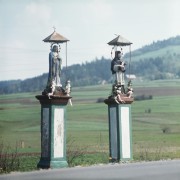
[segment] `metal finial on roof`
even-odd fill
[[[53,26],[53,27],[55,33],[56,28],[57,27]]]

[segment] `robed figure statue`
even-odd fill
[[[115,77],[115,84],[121,87],[122,94],[123,93],[125,93],[125,89],[124,88],[125,82],[124,77],[125,67],[126,63],[122,60],[122,55],[121,51],[116,51],[115,54],[115,58],[112,60],[111,65],[111,69],[112,73]]]
[[[62,60],[59,55],[59,50],[57,45],[54,45],[50,53],[49,54],[49,70],[48,83],[51,84],[52,84],[52,82],[54,83],[56,87],[60,87],[62,86],[61,83],[60,79],[61,69]]]

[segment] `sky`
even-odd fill
[[[116,37],[115,33],[124,37],[133,43],[131,49],[134,50],[158,40],[161,40],[180,35],[180,13],[179,9],[180,5],[180,0],[0,0],[0,81],[31,78],[42,74],[48,72],[48,55],[50,51],[50,44],[41,41],[55,31],[52,27],[56,27],[57,32],[70,40],[67,45],[67,65],[80,64],[94,60],[103,56],[106,58],[111,58],[111,47],[107,43]],[[63,66],[66,65],[65,49],[65,44],[61,44],[61,56],[63,60]],[[129,49],[126,47],[123,50],[125,54]]]

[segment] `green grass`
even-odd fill
[[[134,89],[146,87],[172,87],[172,96],[163,96],[155,97],[151,100],[139,101],[135,101],[132,105],[132,110],[133,150],[135,159],[140,159],[140,157],[146,149],[153,153],[160,149],[161,151],[161,158],[180,158],[180,95],[173,94],[173,88],[179,87],[180,81],[178,80],[171,80],[173,81],[133,82]],[[87,149],[88,152],[104,152],[108,154],[109,143],[108,130],[108,108],[106,104],[102,103],[96,103],[97,99],[101,97],[107,98],[110,95],[111,85],[106,85],[104,86],[93,86],[73,88],[72,93],[72,97],[73,106],[67,106],[67,136],[73,138],[77,146]],[[28,93],[5,95],[0,95],[0,136],[4,141],[13,146],[17,143],[19,147],[19,152],[40,152],[40,105],[34,96],[40,94],[40,92]],[[166,127],[169,128],[170,132],[163,133],[162,129]],[[21,146],[21,140],[25,145],[24,149]],[[151,113],[147,113],[147,109],[151,109]]]

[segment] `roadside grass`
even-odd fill
[[[108,163],[108,154],[106,153],[90,153],[88,154],[84,154],[80,156],[75,158],[72,162],[68,163],[69,165],[69,167],[78,166],[87,166],[95,164],[103,164]],[[39,161],[39,159],[40,157],[36,155],[37,156],[22,156],[20,159],[20,164],[19,171],[28,171],[37,170],[37,164]]]
[[[155,96],[152,100],[136,101],[132,104],[132,109],[133,153],[134,160],[148,160],[180,158],[180,93],[173,94],[175,88],[180,86],[180,80],[175,80],[173,81],[157,81],[141,83],[134,83],[134,90],[136,87],[143,88],[145,84],[150,87],[164,87],[172,85],[172,95],[169,96],[163,95],[163,90],[161,96]],[[82,157],[75,158],[71,165],[86,165],[96,163],[103,163],[108,162],[109,145],[108,122],[108,107],[103,103],[95,103],[99,97],[105,98],[109,96],[111,89],[111,85],[92,86],[73,88],[72,93],[72,97],[73,106],[67,105],[67,137],[72,137],[76,144],[70,149],[74,149],[77,147],[80,149],[86,148]],[[0,136],[3,140],[3,141],[12,146],[18,145],[18,149],[20,153],[40,153],[40,105],[34,96],[40,94],[40,92],[36,92],[34,93],[28,93],[4,95],[0,95]],[[33,157],[31,163],[31,157],[27,157],[27,163],[34,164],[32,168],[36,169],[36,164],[38,160],[38,157]],[[21,170],[28,170],[28,168],[22,167]]]

